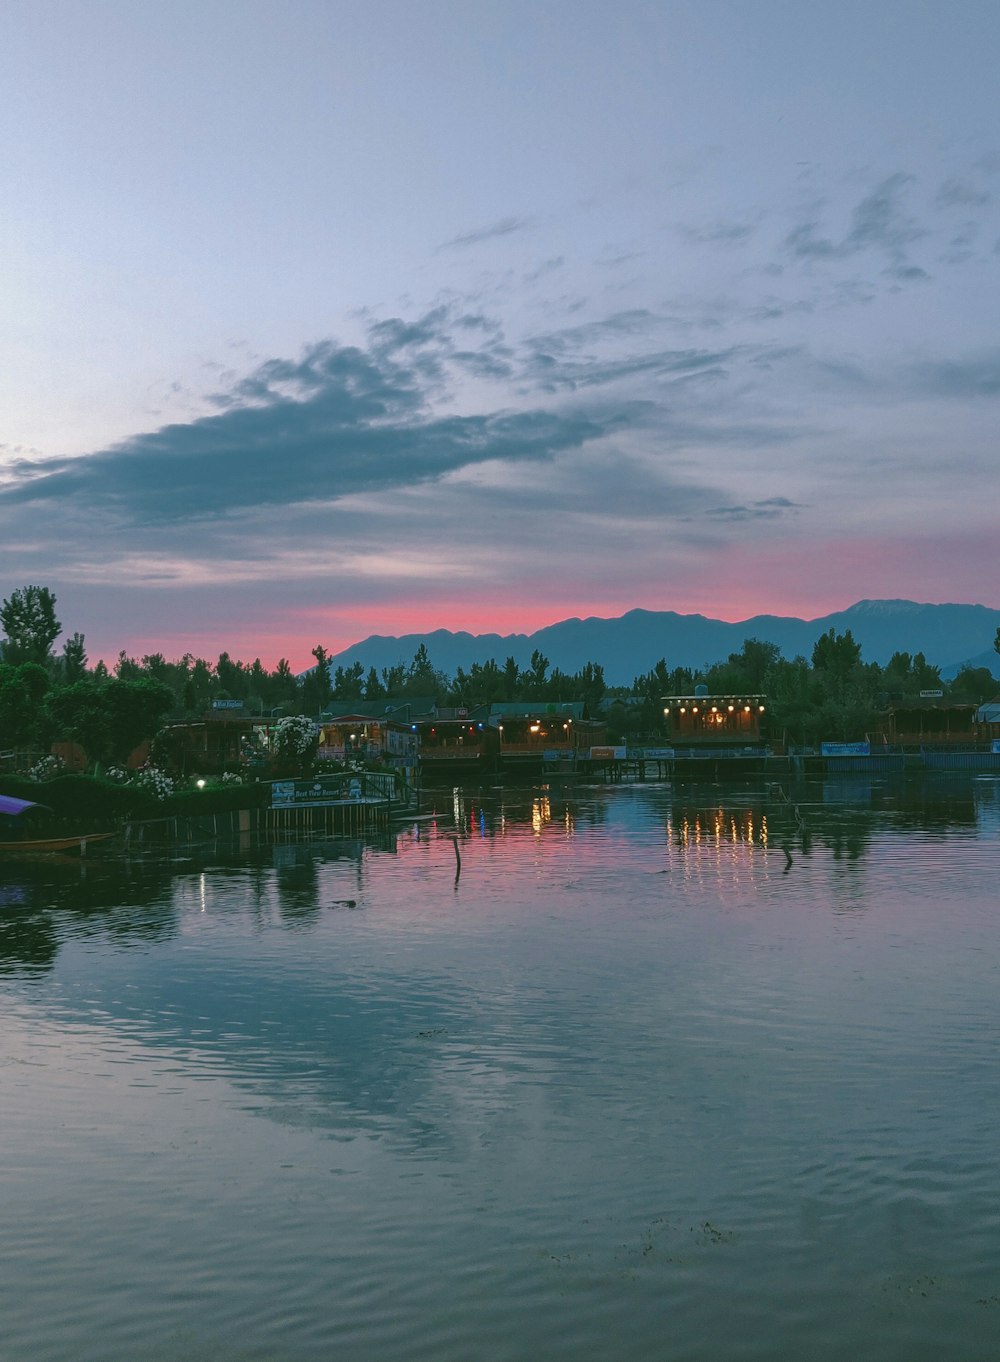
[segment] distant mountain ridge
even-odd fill
[[[861,647],[863,660],[885,664],[896,651],[921,652],[949,678],[964,664],[989,667],[1000,680],[1000,658],[991,648],[1000,620],[1000,609],[968,604],[923,604],[906,600],[863,600],[844,610],[810,620],[763,614],[733,624],[696,614],[634,609],[618,617],[570,618],[528,634],[474,634],[443,629],[399,636],[373,635],[333,656],[333,668],[361,662],[367,672],[408,663],[423,643],[434,667],[450,675],[493,657],[501,666],[510,655],[525,669],[534,650],[541,650],[552,666],[572,674],[589,661],[602,664],[608,685],[627,685],[663,657],[669,667],[684,666],[696,668],[715,663],[740,650],[747,637],[776,644],[785,657],[810,656],[816,640],[831,628],[840,633],[849,629]]]

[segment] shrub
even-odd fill
[[[65,771],[65,762],[58,756],[51,754],[43,757],[30,768],[28,774],[33,781],[40,782],[52,779]]]

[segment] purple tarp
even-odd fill
[[[0,795],[0,815],[16,816],[30,809],[45,807],[34,802],[21,800],[11,797]]]

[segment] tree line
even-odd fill
[[[360,663],[332,668],[330,654],[321,644],[311,650],[316,665],[298,677],[285,657],[269,670],[258,657],[248,664],[222,652],[214,662],[189,654],[170,661],[160,652],[135,658],[122,651],[110,669],[102,660],[90,666],[83,633],[73,632],[57,653],[55,644],[62,633],[53,593],[42,586],[18,588],[0,606],[0,752],[25,748],[45,749],[55,738],[78,740],[94,761],[119,761],[166,722],[197,718],[219,700],[241,701],[248,714],[317,716],[332,703],[423,700],[430,704],[472,708],[498,701],[544,702],[583,701],[591,714],[605,717],[610,735],[628,738],[657,734],[662,728],[662,697],[690,693],[701,683],[712,693],[767,694],[771,734],[800,744],[865,736],[889,700],[939,689],[953,702],[977,703],[995,694],[999,686],[988,668],[965,668],[948,684],[921,653],[896,652],[885,666],[865,662],[851,632],[822,634],[808,658],[784,659],[774,643],[748,638],[740,651],[704,668],[670,667],[664,657],[629,686],[608,687],[601,663],[589,661],[575,673],[564,672],[536,649],[524,668],[511,656],[502,664],[491,658],[449,676],[436,668],[422,643],[409,664],[365,669]],[[1000,628],[993,645],[1000,655]]]

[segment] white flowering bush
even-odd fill
[[[243,779],[239,773],[234,771],[225,771],[221,778],[221,784],[226,786],[243,785]]]
[[[159,768],[147,765],[137,770],[133,783],[140,788],[148,791],[160,800],[164,800],[173,792],[174,782],[166,772]]]
[[[43,757],[29,769],[28,774],[31,779],[39,782],[48,780],[60,774],[66,769],[65,762],[57,756],[49,754]]]
[[[308,717],[295,715],[285,717],[279,720],[274,729],[274,748],[280,756],[303,760],[313,753],[318,743],[319,729]]]
[[[105,772],[105,778],[110,782],[121,785],[128,783],[129,779],[129,772],[123,767],[119,765],[110,765]]]

